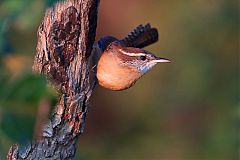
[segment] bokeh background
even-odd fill
[[[90,160],[95,159],[123,159],[130,160],[134,159],[153,160],[163,159],[178,160],[234,160],[240,158],[239,132],[240,122],[239,83],[239,42],[240,38],[239,27],[239,1],[231,0],[150,0],[102,0],[100,5],[97,35],[96,39],[104,35],[113,35],[121,39],[137,25],[149,23],[160,30],[160,41],[146,49],[158,55],[172,60],[172,64],[160,64],[144,77],[131,89],[120,92],[109,91],[98,87],[92,98],[91,110],[88,115],[86,128],[84,134],[80,136],[76,159]],[[46,8],[53,5],[57,0],[0,0],[0,159],[4,159],[10,146],[15,143],[24,144],[37,137],[42,124],[46,122],[51,108],[56,102],[56,96],[53,90],[47,86],[43,77],[36,77],[31,74],[31,68],[37,42],[36,30],[44,15]]]

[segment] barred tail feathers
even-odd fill
[[[137,27],[131,32],[123,39],[121,41],[125,46],[130,47],[142,48],[154,43],[157,41],[158,41],[159,36],[158,31],[156,28],[152,28],[150,24],[146,24],[145,26],[141,25],[140,25]]]

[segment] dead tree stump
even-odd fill
[[[71,159],[74,157],[76,150],[76,144],[78,137],[83,131],[85,124],[85,120],[88,109],[89,101],[95,81],[90,79],[89,69],[90,57],[95,38],[97,22],[97,13],[99,2],[99,0],[67,0],[64,2],[58,3],[52,8],[47,10],[45,17],[38,29],[38,42],[33,67],[33,71],[38,74],[44,74],[49,81],[56,87],[60,95],[60,97],[52,117],[47,126],[45,126],[42,134],[42,138],[34,142],[23,148],[21,148],[17,145],[13,145],[10,149],[7,157],[9,160],[22,159],[45,159],[53,160],[56,159]]]

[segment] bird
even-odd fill
[[[152,28],[150,24],[144,25],[146,26],[140,25],[138,26],[123,39],[120,40],[112,36],[107,36],[100,38],[100,39],[95,46],[95,52],[100,56],[94,56],[99,58],[94,60],[97,61],[96,72],[96,77],[98,81],[99,85],[107,89],[118,91],[125,90],[133,86],[136,82],[136,81],[152,69],[156,64],[166,62],[164,63],[169,63],[170,59],[158,57],[152,53],[142,48],[151,44],[158,40],[158,32],[156,28]]]

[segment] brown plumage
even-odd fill
[[[121,46],[116,43],[112,43],[104,52],[101,57],[98,63],[97,68],[97,78],[100,85],[111,90],[123,90],[129,88],[133,85],[135,84],[136,80],[140,78],[141,77],[141,73],[135,68],[127,65],[124,65],[123,61],[127,60],[122,59],[121,52],[119,49],[122,48]]]
[[[113,90],[122,90],[127,89],[134,85],[137,80],[146,73],[154,66],[158,63],[161,62],[170,62],[168,59],[160,58],[149,52],[142,49],[130,47],[127,47],[121,46],[121,44],[116,41],[110,44],[104,51],[98,63],[97,68],[97,78],[100,85],[108,89]]]
[[[122,90],[127,89],[134,85],[137,80],[146,73],[151,70],[151,68],[160,62],[170,62],[168,59],[157,57],[153,54],[145,50],[141,49],[142,48],[154,43],[154,42],[158,41],[158,32],[156,28],[152,28],[149,23],[145,26],[141,25],[138,26],[123,39],[119,41],[116,37],[108,36],[102,37],[96,44],[94,49],[96,62],[98,61],[97,68],[93,69],[96,70],[96,76],[100,85],[108,89],[113,90]]]

